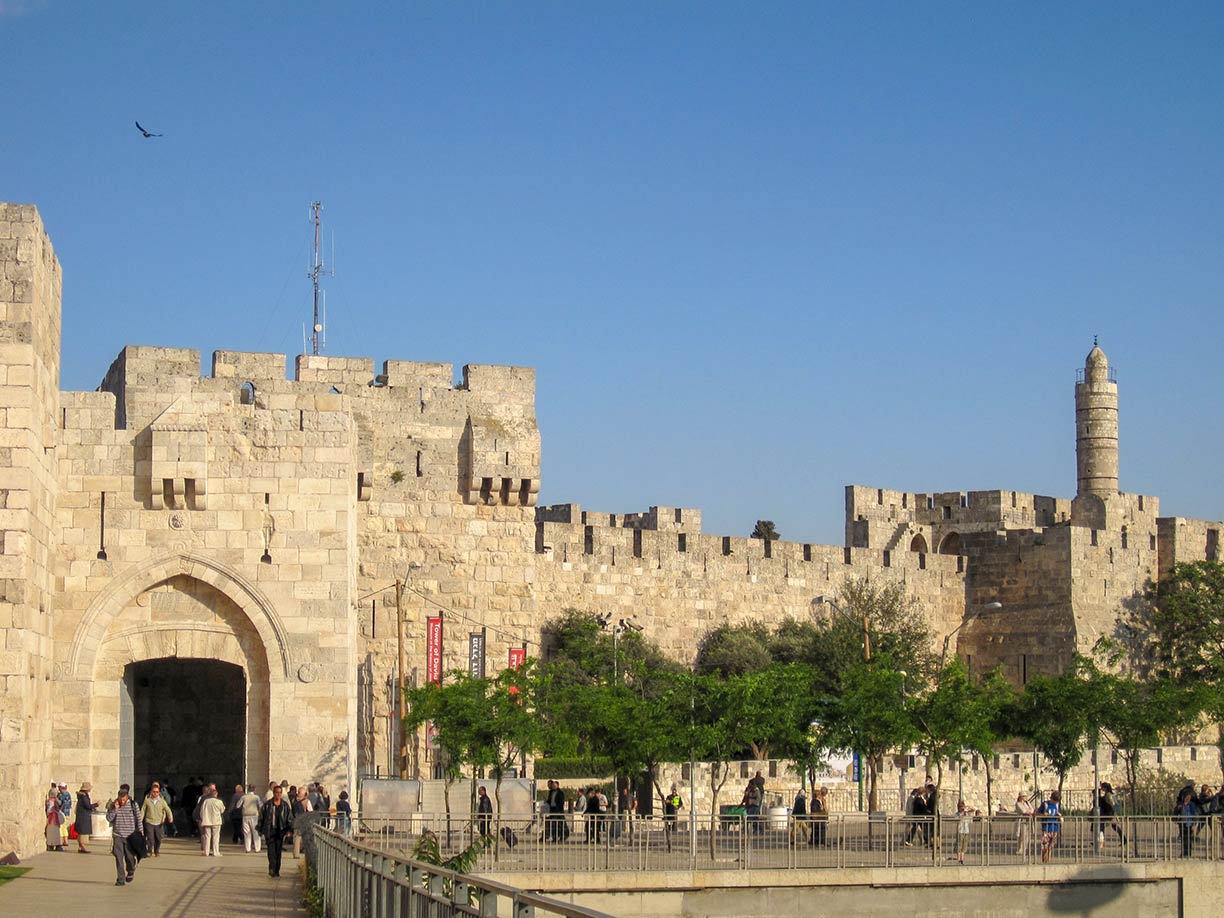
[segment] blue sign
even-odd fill
[[[861,761],[858,753],[854,753],[853,756],[852,775],[852,779],[854,782],[858,782],[862,780],[861,767]]]

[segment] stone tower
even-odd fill
[[[0,852],[38,850],[42,807],[36,804],[50,784],[53,732],[70,733],[79,725],[53,711],[51,706],[54,591],[52,564],[61,544],[56,529],[58,431],[61,270],[36,208],[29,205],[0,204],[0,601],[0,800],[0,811],[12,817],[0,822]]]
[[[1075,387],[1077,448],[1077,496],[1093,495],[1105,499],[1118,494],[1118,403],[1117,384],[1105,354],[1095,343],[1087,357],[1082,375]]]

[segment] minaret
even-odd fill
[[[1105,354],[1097,345],[1094,337],[1094,345],[1087,357],[1082,376],[1075,388],[1077,447],[1078,496],[1092,494],[1105,499],[1118,494],[1118,404],[1117,385]]]

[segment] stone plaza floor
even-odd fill
[[[7,918],[52,918],[59,915],[86,914],[93,918],[206,918],[303,918],[301,865],[287,850],[279,879],[269,878],[266,855],[243,852],[241,846],[223,845],[221,858],[201,856],[197,839],[166,839],[159,858],[149,858],[139,864],[133,884],[115,887],[115,865],[108,840],[99,840],[88,855],[77,854],[74,841],[64,853],[43,853],[21,863],[31,871],[0,888],[0,916]]]

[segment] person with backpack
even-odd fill
[[[106,817],[112,828],[112,853],[115,859],[117,874],[116,886],[123,886],[134,881],[134,874],[139,859],[128,839],[135,834],[143,842],[143,821],[139,811],[129,796],[129,790],[125,786],[120,788],[115,798],[107,807]]]
[[[1122,828],[1117,818],[1117,800],[1111,783],[1102,781],[1100,787],[1098,802],[1099,813],[1103,824],[1102,835],[1104,834],[1104,825],[1112,828],[1117,834],[1123,846],[1127,842]]]

